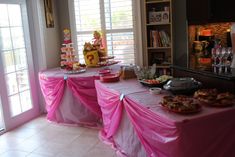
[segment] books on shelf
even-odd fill
[[[150,30],[150,47],[158,48],[159,47],[169,47],[171,46],[171,42],[169,34],[165,31],[163,30],[159,30],[155,29],[157,30]]]

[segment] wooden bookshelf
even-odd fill
[[[173,38],[172,29],[172,0],[145,0],[143,6],[142,10],[143,10],[143,31],[144,59],[144,65],[146,66],[150,66],[155,63],[157,64],[157,68],[162,70],[165,71],[170,70],[170,66],[173,62],[173,45],[172,40],[173,42],[172,36]],[[164,65],[165,62],[169,63],[169,65]]]

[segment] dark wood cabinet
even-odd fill
[[[235,4],[234,0],[209,0],[211,1],[210,4],[211,15],[210,20],[212,22],[234,22],[235,20]]]
[[[188,24],[201,24],[208,23],[208,19],[210,18],[210,9],[209,11],[210,5],[210,0],[186,0],[186,6],[187,16]]]
[[[219,22],[234,22],[235,20],[235,14],[234,10],[235,6],[233,0],[186,0],[187,14],[188,25],[189,24],[201,24]]]

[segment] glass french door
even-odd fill
[[[38,108],[36,103],[35,105],[35,94],[34,90],[35,86],[33,68],[32,56],[30,44],[29,31],[27,16],[26,4],[25,0],[0,0],[0,62],[0,74],[1,72],[0,81],[0,92],[2,108],[2,116],[4,120],[5,128],[10,129],[15,127],[29,120],[38,114]],[[0,124],[1,127],[1,121]]]
[[[1,98],[0,100],[0,132],[4,130],[4,123],[3,119],[2,110],[1,105],[2,107],[1,102]]]

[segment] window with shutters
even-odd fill
[[[134,0],[74,0],[74,8],[76,31],[76,36],[78,48],[78,56],[80,61],[83,61],[83,46],[85,42],[90,42],[93,38],[93,31],[97,30],[102,32],[102,36],[106,44],[108,55],[112,55],[115,56],[116,60],[120,60],[123,63],[135,63],[135,43],[134,36],[135,36],[134,32],[135,27],[134,23],[135,23],[133,16],[133,6]]]

